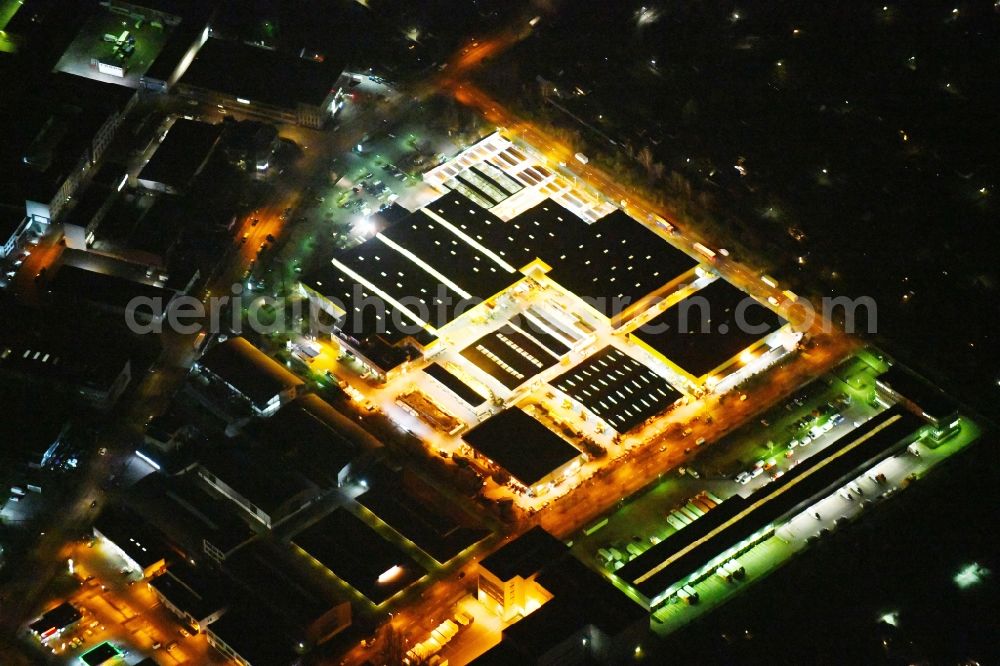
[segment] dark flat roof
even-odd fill
[[[616,210],[593,224],[585,227],[563,244],[560,255],[554,258],[549,276],[559,284],[581,297],[590,300],[592,305],[607,316],[612,316],[690,270],[696,265],[696,261],[620,210]]]
[[[50,292],[57,297],[93,303],[107,307],[124,310],[137,298],[148,298],[162,302],[164,307],[176,293],[171,290],[138,282],[122,277],[89,270],[76,266],[64,264],[58,268],[55,275],[49,282],[47,286]]]
[[[496,379],[509,389],[513,390],[525,383],[535,376],[558,362],[557,358],[519,329],[509,323],[477,340],[461,351],[462,356],[470,360],[479,368]]]
[[[525,656],[511,640],[506,639],[502,639],[501,642],[490,649],[470,662],[470,666],[507,666],[522,661]]]
[[[79,190],[74,197],[74,202],[71,209],[62,212],[61,217],[62,223],[86,228],[112,195],[113,191],[92,183],[81,192]],[[0,230],[0,238],[2,238],[2,230]]]
[[[78,331],[64,330],[47,323],[19,304],[10,304],[5,301],[0,306],[7,318],[0,332],[0,371],[7,370],[13,373],[29,375],[41,379],[106,390],[116,381],[130,361],[129,351],[109,329],[104,331],[106,337],[100,340],[89,336],[80,336]]]
[[[691,524],[672,534],[618,570],[615,575],[631,583],[639,592],[651,599],[726,549],[750,536],[764,527],[802,508],[821,495],[844,483],[863,467],[870,467],[893,453],[901,442],[917,431],[922,423],[916,416],[898,407],[893,407],[870,420],[817,455],[811,457],[777,480],[764,486],[748,497],[734,496]]]
[[[300,658],[294,648],[294,640],[283,629],[283,623],[277,613],[266,607],[238,604],[228,611],[207,629],[254,666],[290,666]]]
[[[356,498],[359,503],[439,563],[445,563],[470,546],[489,535],[489,530],[463,525],[433,506],[414,493],[408,492],[402,478],[383,467],[365,475],[370,489]]]
[[[553,200],[546,200],[506,222],[484,210],[460,193],[451,192],[426,207],[445,218],[517,269],[539,258],[552,268],[548,275],[562,286],[592,303],[599,310],[610,316],[694,268],[696,261],[620,210],[616,210],[593,224],[588,224]]]
[[[720,278],[678,302],[636,330],[633,335],[696,378],[700,377],[716,368],[787,323],[785,319],[725,280]],[[737,324],[741,322],[761,331],[757,332],[745,331]],[[737,318],[737,311],[742,316],[741,320]]]
[[[75,608],[70,602],[65,602],[46,612],[37,620],[28,626],[31,630],[40,635],[51,630],[59,630],[79,620],[82,616],[79,610]]]
[[[278,511],[294,498],[311,489],[311,484],[302,476],[290,469],[272,454],[258,449],[252,449],[241,446],[216,449],[207,453],[202,456],[202,467],[273,518],[275,518],[274,512]]]
[[[0,78],[4,83],[4,94],[0,101],[0,124],[4,129],[4,140],[0,146],[0,171],[5,175],[0,181],[0,203],[23,205],[26,199],[48,204],[71,173],[79,166],[84,154],[92,149],[96,133],[112,115],[122,111],[134,91],[124,87],[62,73],[41,73],[32,67],[25,67],[24,54],[0,58]],[[30,6],[24,6],[15,16],[15,21],[22,17],[29,22],[33,13]],[[56,14],[72,13],[72,9],[64,7]],[[79,24],[74,22],[70,27],[75,33]],[[8,32],[15,34],[15,30],[8,27]]]
[[[953,416],[958,410],[958,403],[935,387],[897,363],[877,378],[877,382],[889,387],[893,391],[904,397],[916,405],[925,413],[936,420],[943,419]]]
[[[294,537],[292,542],[319,562],[338,577],[374,603],[380,604],[425,575],[425,571],[403,550],[386,540],[371,527],[345,509],[340,507]],[[387,577],[382,583],[378,580],[383,574]],[[395,575],[388,573],[398,566]]]
[[[535,250],[519,240],[517,228],[506,222],[459,192],[452,191],[430,203],[425,208],[447,220],[462,232],[493,252],[504,261],[516,269],[520,269],[535,259],[537,254]],[[566,215],[573,215],[566,210]]]
[[[259,423],[259,433],[271,452],[281,456],[293,468],[323,488],[336,487],[339,473],[359,454],[359,446],[342,433],[327,410],[334,409],[314,395],[303,396],[284,406],[272,417]]]
[[[332,265],[326,265],[302,278],[302,284],[329,299],[345,309],[346,313],[337,323],[339,329],[355,340],[360,341],[377,337],[391,345],[399,343],[411,335],[418,343],[426,345],[437,338],[419,326],[412,318],[383,301],[382,312],[371,306],[362,307],[362,303],[355,303],[354,290],[357,283]],[[357,285],[359,296],[370,303],[373,299],[379,299],[378,295],[362,285]]]
[[[114,506],[105,510],[95,522],[94,526],[100,533],[128,555],[135,563],[144,568],[163,560],[170,560],[172,552],[164,541],[162,534],[131,509]]]
[[[589,625],[593,625],[609,637],[616,637],[637,623],[647,619],[647,612],[607,580],[572,557],[566,557],[544,569],[536,580],[544,589],[553,594],[553,598],[524,618],[505,629],[504,634],[521,652],[530,657],[540,657]]]
[[[170,477],[151,473],[139,481],[130,490],[130,497],[138,498],[142,504],[141,509],[151,522],[171,537],[183,543],[185,549],[201,551],[206,541],[225,553],[250,540],[256,534],[236,512],[237,508],[228,500],[218,499],[211,495],[195,480],[193,473]]]
[[[564,543],[539,526],[535,526],[496,550],[481,561],[480,566],[489,571],[502,581],[508,581],[517,576],[527,579],[566,554],[569,550]]]
[[[476,450],[507,471],[525,486],[532,486],[563,465],[580,455],[579,451],[530,415],[518,408],[510,408],[474,427],[462,438]]]
[[[405,220],[387,229],[382,235],[401,246],[432,267],[464,291],[480,299],[486,299],[508,288],[524,277],[518,272],[510,272],[486,255],[422,211],[418,211]]]
[[[474,389],[438,363],[435,362],[424,368],[424,372],[439,382],[453,393],[460,399],[471,407],[477,407],[486,402],[487,398],[481,395]]]
[[[170,566],[166,572],[150,580],[149,584],[164,596],[176,607],[199,620],[203,619],[227,606],[229,596],[224,589],[220,578],[204,569],[197,568],[182,560]]]
[[[198,362],[200,366],[218,377],[244,395],[257,405],[262,406],[282,391],[303,384],[302,380],[258,349],[242,337],[234,337],[208,349]]]
[[[210,38],[202,47],[182,77],[180,83],[283,108],[295,108],[298,103],[319,106],[326,99],[343,69],[343,64],[329,54],[323,63],[302,59],[298,55],[256,47],[240,42]]]
[[[99,666],[119,656],[122,653],[109,642],[103,642],[80,656],[81,661],[90,666]]]
[[[674,388],[662,377],[618,348],[608,346],[589,357],[574,368],[554,379],[551,384],[582,404],[589,410],[621,433],[627,432],[645,420],[668,409],[682,394]]]
[[[193,19],[182,21],[168,36],[161,50],[156,55],[149,67],[142,77],[143,79],[152,80],[168,81],[175,71],[182,60],[196,40],[200,39],[204,29],[206,19],[198,20]],[[200,5],[209,5],[213,3],[194,3]]]
[[[345,596],[336,591],[319,572],[286,542],[273,540],[257,540],[235,552],[224,561],[223,567],[244,589],[254,602],[251,606],[267,608],[282,618],[281,626],[293,629],[296,634],[308,633],[309,627],[335,607],[346,601]],[[245,604],[243,599],[238,599],[231,607]]]
[[[150,160],[138,174],[138,179],[161,183],[177,189],[183,189],[190,183],[213,150],[222,132],[223,128],[221,124],[211,124],[179,117],[169,129],[165,138],[153,154]]]
[[[337,253],[336,259],[349,269],[397,301],[437,329],[455,319],[456,309],[463,297],[420,266],[413,260],[382,242],[377,236],[354,248]],[[354,284],[354,280],[345,273],[345,282],[349,287]]]

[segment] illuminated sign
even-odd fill
[[[98,61],[98,70],[100,73],[124,79],[125,71],[123,67],[109,63]]]

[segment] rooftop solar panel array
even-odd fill
[[[697,264],[694,260],[618,209],[592,224],[583,223],[577,216],[551,200],[547,200],[506,222],[481,209],[457,193],[451,192],[428,207],[515,267],[520,269],[538,258],[551,267],[550,277],[568,290],[592,302],[598,310],[610,317],[684,274]]]
[[[520,278],[520,274],[510,272],[479,250],[424,213],[418,211],[406,220],[387,230],[383,235],[430,266],[433,270],[453,283],[467,294],[483,299],[487,298],[509,287]]]
[[[507,323],[499,329],[479,339],[460,353],[471,362],[512,391],[546,369],[556,364],[559,360],[522,331]]]
[[[360,299],[355,299],[355,282],[333,266],[329,266],[322,270],[309,276],[303,280],[304,284],[344,308],[345,314],[338,322],[338,327],[345,333],[358,341],[378,336],[390,344],[398,343],[410,334],[423,344],[428,344],[435,339],[434,335],[421,328],[412,318],[386,303],[379,307],[369,306],[366,303],[382,299],[362,285],[358,285],[357,295]]]
[[[670,408],[682,395],[663,378],[618,348],[608,346],[591,356],[575,367],[552,381],[553,385],[582,404],[590,411],[621,433],[627,432],[645,420]]]

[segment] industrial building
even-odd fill
[[[668,368],[688,381],[693,388],[702,387],[719,390],[768,365],[794,346],[800,336],[792,332],[787,320],[720,277],[668,306],[665,310],[631,332],[630,338]]]
[[[324,270],[301,279],[303,292],[321,309],[336,319],[338,338],[378,376],[387,379],[402,363],[387,368],[372,360],[368,349],[412,349],[407,359],[438,349],[439,339],[498,303],[507,294],[519,291],[526,280],[559,290],[573,298],[577,308],[589,317],[616,327],[695,277],[695,261],[619,210],[589,224],[555,202],[547,199],[506,222],[459,192],[450,192],[355,248],[338,253]],[[551,317],[526,312],[528,336],[547,350],[546,356],[560,358],[584,337],[572,323],[552,324]],[[517,383],[517,372],[488,372],[509,388]]]
[[[592,355],[569,371],[552,380],[551,384],[576,403],[605,422],[618,433],[628,432],[647,419],[664,412],[682,399],[683,395],[672,386],[662,377],[616,347],[608,346]]]
[[[128,568],[141,573],[144,578],[150,578],[165,568],[174,555],[159,531],[145,522],[140,516],[130,509],[123,507],[114,507],[104,511],[94,524],[93,531],[95,538],[103,540],[127,563]]]
[[[490,532],[479,525],[462,509],[453,505],[442,495],[434,498],[429,488],[421,480],[415,480],[403,470],[391,469],[383,465],[377,465],[366,472],[363,480],[367,490],[356,498],[357,502],[377,520],[383,523],[422,551],[439,564],[446,563],[488,536]],[[443,505],[451,505],[452,511],[445,511]]]
[[[299,662],[300,655],[296,648],[296,641],[284,631],[280,616],[269,609],[260,607],[248,608],[236,607],[206,629],[205,633],[209,644],[224,655],[241,666],[292,666]]]
[[[313,560],[303,556],[299,550],[287,542],[280,543],[257,540],[227,559],[223,566],[239,593],[223,618],[235,611],[254,610],[272,618],[280,618],[264,634],[276,641],[288,638],[288,642],[300,650],[327,642],[350,626],[353,620],[352,600],[349,593],[330,583],[325,572],[316,568]],[[208,629],[214,631],[218,621]]]
[[[485,335],[461,351],[462,355],[478,368],[498,382],[509,391],[513,391],[525,384],[541,373],[557,364],[559,359],[556,355],[522,330],[507,322],[499,328]],[[569,350],[563,347],[564,352]]]
[[[474,450],[474,455],[509,473],[518,484],[536,495],[544,493],[571,475],[579,468],[581,455],[579,451],[536,419],[519,408],[510,408],[473,428],[463,436],[464,441]]]
[[[355,426],[315,394],[307,394],[299,397],[279,410],[275,416],[259,423],[254,430],[254,435],[269,452],[283,461],[289,469],[296,470],[319,488],[326,490],[343,486],[352,470],[352,463],[365,451],[362,442],[367,442],[372,438],[358,439]]]
[[[261,449],[245,447],[227,447],[212,451],[202,456],[198,468],[197,475],[219,493],[232,501],[254,519],[269,529],[294,515],[311,503],[320,493],[320,489],[303,475],[283,465],[276,456]]]
[[[539,527],[535,527],[500,548],[480,563],[478,595],[481,603],[498,612],[504,622],[514,621],[504,628],[501,643],[473,661],[476,665],[583,663],[624,663],[641,653],[642,642],[649,634],[649,618],[645,611],[614,586],[570,555],[566,546]]]
[[[184,561],[181,561],[170,566],[164,573],[149,580],[148,585],[159,601],[183,623],[196,632],[201,632],[223,615],[228,608],[230,600],[217,577]]]
[[[425,575],[426,571],[402,549],[387,540],[367,524],[344,508],[338,508],[309,527],[294,536],[292,540],[293,544],[332,575],[345,583],[374,605],[380,606]]]
[[[20,379],[59,387],[78,397],[85,403],[101,410],[106,410],[113,406],[132,379],[132,360],[128,348],[123,345],[108,345],[108,336],[114,336],[113,330],[104,329],[105,339],[99,340],[83,335],[77,330],[68,335],[58,331],[27,308],[3,298],[2,305],[9,318],[0,334],[0,373]]]
[[[137,181],[140,186],[153,191],[177,194],[185,192],[194,180],[202,171],[216,149],[223,131],[222,125],[216,125],[178,117],[168,130],[148,162],[138,174]]]
[[[918,415],[934,427],[933,435],[939,440],[955,432],[959,425],[959,406],[957,402],[901,365],[896,363],[876,379],[876,387],[885,397],[894,402],[898,402]]]
[[[245,402],[257,416],[272,416],[283,405],[295,398],[303,385],[302,380],[241,337],[234,337],[209,348],[194,366],[196,370],[208,383],[222,386],[236,398]]]
[[[894,407],[873,418],[826,448],[819,454],[808,458],[777,480],[766,485],[747,497],[736,495],[726,500],[706,514],[656,544],[615,572],[613,576],[631,589],[648,608],[656,607],[685,585],[697,582],[714,573],[720,564],[740,555],[772,536],[780,524],[884,459],[896,453],[919,435],[920,419],[900,407]]]
[[[320,60],[239,42],[210,37],[211,30],[174,87],[182,94],[209,102],[238,108],[243,112],[278,122],[297,123],[307,127],[320,128],[334,115],[340,91],[337,84],[344,66],[331,56]]]
[[[123,315],[140,324],[149,325],[160,321],[179,292],[167,286],[169,275],[145,265],[126,261],[111,256],[79,249],[65,249],[45,279],[45,287],[48,293],[63,303],[85,303],[116,316]]]

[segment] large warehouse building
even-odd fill
[[[647,550],[617,571],[613,576],[633,590],[645,606],[655,607],[686,584],[695,583],[712,574],[724,562],[738,556],[771,537],[780,524],[884,459],[896,453],[916,437],[922,424],[919,418],[899,407],[893,407],[872,419],[823,451],[822,455],[812,456],[773,483],[768,484],[747,497],[737,495],[726,500],[717,507]]]

